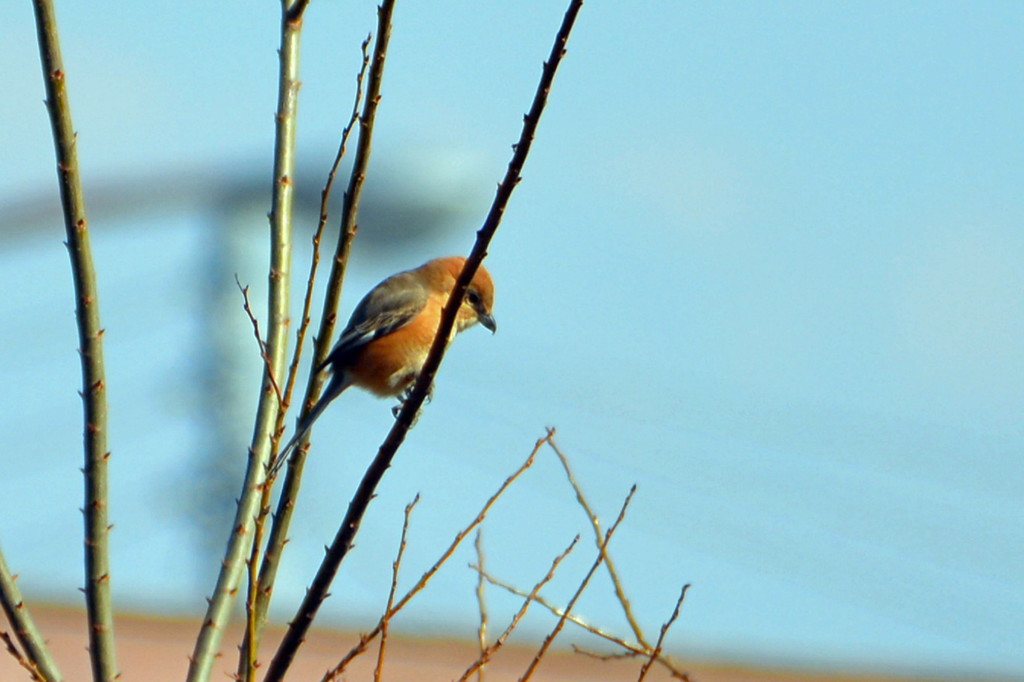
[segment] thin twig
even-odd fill
[[[642,647],[640,644],[628,641],[588,622],[581,617],[556,606],[539,594],[534,597],[535,601],[556,616],[560,617],[564,616],[568,621],[585,630],[625,649],[625,653],[619,654],[601,655],[586,651],[573,645],[574,650],[582,655],[605,660],[624,658],[646,657],[650,655],[650,649]],[[490,584],[522,597],[528,596],[526,592],[499,579],[485,571],[481,574]],[[679,669],[671,660],[659,654],[658,662],[664,666],[674,678],[688,680],[688,675]]]
[[[641,668],[637,682],[643,682],[653,662],[658,659],[661,653],[666,634],[678,617],[687,592],[690,586],[689,584],[685,584],[682,588],[672,613],[667,621],[662,625],[658,639],[650,655]]]
[[[324,675],[321,682],[330,682],[340,676],[351,661],[364,652],[369,643],[380,634],[384,620],[391,617],[403,608],[416,594],[422,590],[433,576],[452,555],[464,539],[482,522],[493,505],[516,479],[532,465],[539,450],[556,433],[550,428],[546,436],[537,440],[530,454],[521,466],[507,478],[498,489],[485,503],[474,519],[458,533],[448,547],[428,570],[420,578],[417,582],[388,612],[384,614],[373,629],[360,637],[360,641],[340,660],[338,664]]]
[[[602,547],[602,534],[601,525],[598,517],[589,503],[570,466],[567,458],[552,439],[550,446],[560,461],[567,476],[568,480],[574,491],[578,502],[590,521],[594,534],[595,541],[598,547]],[[636,639],[644,649],[649,649],[650,647],[637,620],[634,615],[629,601],[611,557],[606,554],[604,563],[612,582],[616,596],[622,608],[625,617]]]
[[[639,645],[626,643],[615,635],[589,623],[579,616],[571,613],[553,604],[540,594],[533,597],[536,602],[558,617],[564,616],[571,622],[592,633],[622,646],[628,649],[635,650],[639,653],[646,653]],[[528,593],[523,590],[503,581],[485,570],[481,570],[480,574],[486,581],[495,586],[503,589],[516,596],[525,597]]]
[[[598,551],[598,555],[588,572],[565,607],[565,613],[559,619],[550,633],[546,636],[536,654],[524,673],[520,678],[520,682],[524,682],[530,678],[557,635],[563,628],[567,619],[566,614],[570,613],[592,577],[606,557],[605,549],[617,528],[624,518],[637,486],[633,485],[626,497],[615,521],[604,535],[602,548]]]
[[[479,612],[478,643],[481,659],[487,650],[487,633],[488,617],[485,596],[485,581],[478,570],[476,590],[475,591]],[[474,542],[474,546],[477,557],[477,565],[482,572],[485,564],[485,557],[482,546],[482,528],[478,528]],[[477,682],[484,682],[486,662],[481,662],[477,672]]]
[[[46,682],[35,665],[23,656],[17,648],[12,637],[5,631],[0,631],[0,640],[2,640],[7,651],[15,660],[18,664],[28,672],[33,682]]]
[[[374,682],[380,682],[382,673],[389,627],[392,610],[397,587],[399,570],[406,547],[409,524],[412,511],[420,498],[418,493],[410,504],[406,505],[399,548],[392,566],[392,578],[385,610],[386,618],[382,619],[381,624],[380,644],[378,650],[378,655],[374,671]]]
[[[268,348],[266,343],[261,336],[258,320],[251,307],[248,295],[249,286],[243,287],[236,273],[235,278],[236,284],[243,298],[243,309],[250,321],[260,352],[261,358],[264,364],[264,370],[275,393],[278,399],[279,404],[285,405],[285,398],[275,377],[273,364],[268,352]]]
[[[261,624],[256,609],[259,582],[258,577],[259,562],[266,516],[269,512],[271,486],[265,485],[261,492],[257,515],[253,531],[253,541],[250,547],[250,554],[246,564],[247,574],[247,586],[245,606],[246,615],[244,640],[240,650],[237,678],[243,682],[252,682],[256,675],[258,647],[249,646],[249,642],[258,641],[257,633]],[[269,379],[280,405],[287,406],[287,397],[283,395],[274,374],[274,367],[259,329],[259,322],[251,308],[248,293],[248,287],[243,287],[236,274],[235,280],[243,298],[243,308],[250,320],[264,366],[265,374]],[[272,451],[276,450],[276,443],[279,438],[280,430],[275,428],[275,433],[272,437]],[[279,423],[284,410],[283,406],[279,413]]]
[[[85,545],[85,593],[87,609],[89,648],[93,675],[95,682],[110,682],[117,677],[112,599],[110,584],[107,462],[111,454],[107,448],[107,403],[98,289],[92,256],[85,205],[76,150],[76,136],[72,120],[55,14],[52,0],[33,0],[46,94],[46,99],[56,151],[58,176],[68,249],[70,254],[76,299],[76,314],[83,385],[81,393],[84,411]]]
[[[535,584],[530,593],[524,596],[523,604],[513,617],[510,623],[492,645],[484,648],[476,661],[468,667],[460,678],[459,682],[465,682],[474,671],[481,672],[486,664],[502,646],[521,620],[539,592],[541,588],[553,578],[559,564],[574,549],[580,538],[577,534],[566,549],[554,559],[551,566],[545,576]],[[470,566],[478,571],[478,575],[481,575],[482,565]]]
[[[579,655],[601,661],[617,661],[630,659],[634,659],[642,657],[646,659],[650,658],[650,654],[637,649],[631,649],[621,653],[601,654],[583,649],[575,644],[571,644],[573,652]],[[693,682],[688,673],[679,669],[671,659],[659,653],[654,659],[665,668],[671,678],[681,680],[684,682]]]
[[[271,377],[283,376],[286,362],[292,235],[292,208],[294,195],[295,141],[299,79],[299,51],[301,31],[301,13],[306,5],[300,0],[282,0],[281,39],[279,55],[278,101],[276,110],[273,185],[270,216],[270,267],[269,272],[267,354],[272,362],[265,368],[242,492],[239,497],[227,547],[215,587],[190,660],[187,682],[207,682],[224,633],[224,628],[238,590],[264,491],[262,484],[272,451],[271,443],[281,404],[272,386]]]
[[[640,656],[645,656],[644,652],[637,650],[628,650],[624,652],[602,654],[595,652],[586,650],[573,643],[572,646],[573,652],[585,657],[601,661],[617,661],[634,659]]]
[[[21,656],[13,646],[13,642],[8,642],[8,649],[19,661],[25,667],[26,662],[39,678],[47,682],[62,682],[63,678],[56,666],[43,637],[36,626],[16,581],[17,576],[11,573],[1,550],[0,552],[0,604],[15,635],[25,654]],[[10,637],[4,632],[5,639]]]

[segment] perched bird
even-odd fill
[[[437,332],[442,312],[465,262],[464,257],[452,256],[434,259],[417,268],[392,275],[378,284],[360,301],[334,347],[316,371],[330,367],[332,375],[320,398],[304,418],[297,423],[295,435],[281,451],[274,472],[278,470],[290,451],[305,435],[330,402],[351,386],[357,386],[382,397],[397,396],[410,389],[421,370]],[[457,333],[479,323],[492,332],[497,331],[493,314],[494,287],[490,274],[482,265],[470,283],[457,315],[449,341]]]

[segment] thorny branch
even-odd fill
[[[518,182],[558,66],[565,53],[565,45],[583,0],[572,0],[557,35],[549,59],[545,63],[531,109],[524,118],[523,129],[504,178],[499,187],[489,213],[477,235],[477,240],[444,308],[436,335],[423,367],[392,427],[362,479],[332,544],[297,613],[293,619],[268,669],[265,682],[279,682],[283,677],[329,591],[329,587],[357,534],[364,514],[380,481],[405,438],[431,386],[447,345],[447,341],[466,290],[486,254],[486,250],[498,227],[512,192]],[[382,14],[389,5],[386,1],[381,7]]]
[[[38,41],[46,92],[46,104],[50,119],[57,160],[58,182],[74,284],[81,370],[84,427],[85,537],[85,593],[90,659],[94,682],[112,682],[118,675],[115,646],[109,555],[108,484],[108,426],[105,369],[99,306],[99,291],[93,259],[77,154],[77,139],[72,119],[55,13],[52,0],[34,0]],[[51,661],[45,671],[60,677]],[[46,650],[40,641],[39,649]]]

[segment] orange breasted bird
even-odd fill
[[[330,402],[351,386],[356,386],[382,397],[397,396],[410,389],[421,370],[437,332],[442,312],[465,262],[463,257],[451,256],[434,259],[417,268],[392,275],[375,286],[358,304],[334,347],[316,371],[331,369],[331,377],[320,398],[296,427],[295,435],[281,451],[276,471],[291,449],[309,430]],[[449,342],[454,335],[478,323],[493,332],[497,329],[493,315],[494,287],[491,275],[481,265],[468,287],[458,312]]]

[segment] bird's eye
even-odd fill
[[[470,305],[475,307],[479,305],[481,301],[479,294],[473,290],[469,290],[466,295],[466,300]]]

